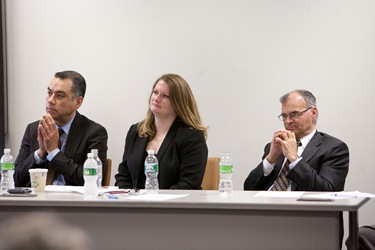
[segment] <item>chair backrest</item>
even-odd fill
[[[204,176],[201,186],[203,190],[218,190],[219,180],[219,166],[220,158],[218,157],[208,157]]]
[[[368,250],[375,249],[375,225],[367,225],[365,226],[361,226],[358,230],[359,250]],[[345,243],[348,249],[349,249],[351,245],[350,238],[351,237],[348,237]]]
[[[105,162],[105,166],[104,168],[102,182],[102,186],[110,186],[111,171],[112,165],[112,160],[108,158],[107,158]]]

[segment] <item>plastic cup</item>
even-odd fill
[[[48,169],[43,169],[37,168],[35,169],[29,169],[30,176],[31,186],[33,193],[41,193],[45,192],[46,179],[47,175]]]

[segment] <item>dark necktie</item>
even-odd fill
[[[276,179],[272,188],[271,187],[271,191],[286,191],[289,184],[290,180],[286,177],[290,170],[289,165],[290,164],[289,160],[287,160],[284,165],[279,175]],[[297,139],[297,147],[302,146],[302,144],[299,139],[298,141]]]
[[[55,168],[52,164],[48,163],[48,170],[46,184],[48,185],[52,185],[55,178],[56,172]],[[61,149],[62,144],[61,140],[61,136],[64,132],[64,130],[63,129],[59,127],[58,129],[59,137],[59,141],[58,148]]]
[[[59,143],[58,148],[61,149],[62,144],[61,140],[61,136],[64,132],[64,130],[63,129],[59,127],[58,129],[59,137]]]

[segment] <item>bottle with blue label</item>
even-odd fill
[[[148,150],[148,155],[145,160],[144,166],[144,170],[146,178],[145,186],[145,190],[150,193],[157,193],[159,189],[158,175],[159,169],[158,159],[156,157],[154,153],[154,150]]]
[[[233,164],[228,152],[223,152],[222,156],[220,160],[219,168],[220,176],[219,188],[219,192],[223,194],[227,194],[232,193],[233,189],[232,175],[233,171]]]
[[[1,158],[1,193],[5,193],[9,190],[7,189],[12,189],[15,187],[14,180],[14,159],[9,148],[5,148],[4,150],[4,154]]]

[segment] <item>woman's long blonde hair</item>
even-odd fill
[[[181,119],[186,125],[196,129],[202,131],[206,139],[207,137],[207,128],[202,125],[200,116],[196,102],[192,92],[187,82],[180,76],[176,74],[164,74],[156,80],[152,87],[151,93],[149,98],[148,103],[149,104],[155,87],[159,80],[165,81],[169,87],[169,97],[172,105],[177,115],[177,117]],[[150,137],[151,139],[156,135],[155,119],[154,114],[150,111],[150,104],[145,119],[139,123],[138,128],[138,132],[139,136],[144,137]]]

